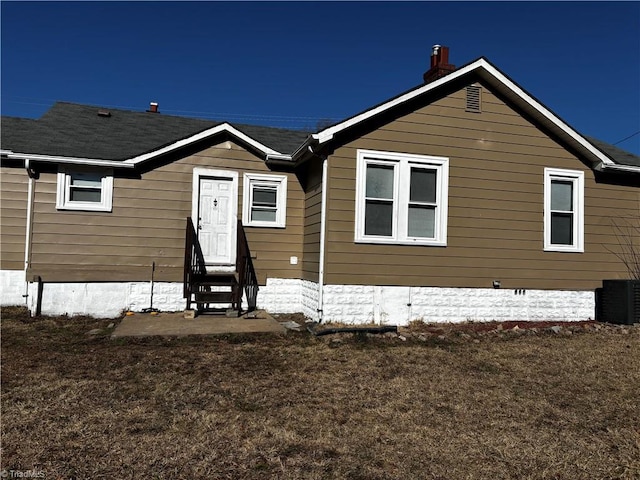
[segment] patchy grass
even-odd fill
[[[2,311],[2,468],[17,470],[37,469],[50,478],[234,478],[467,479],[606,479],[640,478],[640,327],[585,329],[569,335],[544,334],[464,337],[438,342],[380,336],[342,335],[340,342],[303,333],[284,336],[252,336],[109,339],[109,321],[86,318],[29,318],[18,311]]]

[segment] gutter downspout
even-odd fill
[[[24,166],[29,179],[28,181],[27,204],[25,239],[24,266],[24,270],[25,292],[23,296],[25,299],[25,303],[28,308],[29,305],[29,284],[27,276],[27,273],[30,262],[31,233],[33,209],[33,198],[34,186],[35,172],[32,172],[30,165],[30,161],[27,157],[24,162]]]
[[[324,276],[325,250],[326,235],[327,197],[328,171],[328,160],[326,156],[322,156],[323,163],[322,166],[322,183],[321,206],[320,246],[319,258],[318,301],[318,323],[321,323],[323,319],[323,298]]]

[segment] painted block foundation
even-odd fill
[[[269,278],[265,286],[261,286],[258,295],[258,308],[266,310],[273,313],[302,313],[306,316],[314,320],[318,320],[318,285],[314,282],[297,279],[285,279]]]
[[[1,287],[0,302],[1,306],[6,306],[25,305],[25,297],[24,297],[26,285],[25,284],[25,275],[23,270],[0,270],[0,285]]]
[[[161,311],[183,311],[186,305],[182,283],[156,282],[153,287],[153,304],[151,297],[151,282],[85,283],[45,283],[42,290],[41,311],[42,315],[88,315],[98,318],[113,318],[128,310],[141,311],[152,306]],[[260,287],[257,307],[275,313],[296,313],[300,312],[313,319],[318,319],[317,304],[318,292],[316,283],[298,279],[267,279],[267,284]],[[0,280],[2,284],[1,301],[3,305],[26,305],[32,313],[36,311],[37,303],[37,283],[30,283],[28,287],[28,297],[24,297],[25,290],[24,271],[0,271]],[[247,307],[246,298],[242,304]]]
[[[324,285],[323,321],[350,324],[384,324],[407,325],[410,321],[421,320],[425,322],[504,321],[508,320],[531,321],[543,320],[578,321],[593,319],[595,310],[595,295],[593,291],[565,291],[419,287],[343,285]],[[44,283],[42,298],[42,313],[46,315],[89,315],[100,318],[116,317],[126,310],[140,311],[151,306],[151,286],[149,282],[123,282],[119,283]],[[318,284],[306,280],[269,278],[258,294],[258,308],[274,313],[301,313],[314,320],[318,320]],[[37,283],[29,284],[27,300],[23,297],[25,285],[23,271],[1,271],[0,278],[2,284],[1,305],[26,305],[33,313],[36,309]],[[161,311],[182,311],[185,307],[181,283],[156,282],[153,288],[153,307]]]
[[[435,322],[446,322],[451,323],[469,321],[485,322],[514,320],[525,321],[553,320],[562,321],[580,321],[593,319],[595,314],[595,295],[593,291],[510,290],[502,289],[415,287],[326,285],[324,291],[324,321],[337,321],[349,324],[359,324],[366,323],[407,325],[410,321],[419,320],[430,323]]]

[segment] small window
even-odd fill
[[[479,113],[481,112],[481,87],[478,85],[469,85],[466,89],[466,111],[470,112]]]
[[[66,210],[107,211],[112,211],[113,176],[111,171],[87,169],[81,169],[63,168],[58,172],[57,187],[57,194],[56,205],[57,209]]]
[[[545,172],[544,185],[544,248],[548,251],[583,252],[584,248],[584,173],[579,171],[564,170],[547,168]]]
[[[448,158],[387,152],[358,150],[356,197],[356,219],[355,242],[445,246],[447,225],[448,165]]]
[[[287,176],[259,174],[253,174],[245,173],[244,178],[243,211],[243,223],[245,226],[260,227],[275,227],[284,228],[286,225],[286,210]]]

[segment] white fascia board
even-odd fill
[[[266,159],[268,161],[279,161],[290,162],[292,161],[292,157],[291,155],[281,154],[267,154]]]
[[[569,136],[605,165],[616,165],[608,157],[572,128],[528,94],[521,88],[503,74],[484,58],[480,58],[466,66],[421,87],[415,89],[405,94],[379,106],[315,134],[311,137],[321,144],[331,140],[336,133],[386,111],[396,106],[413,99],[429,91],[455,80],[460,77],[476,70],[485,72],[515,94],[523,101],[531,106],[565,134]]]
[[[180,148],[207,138],[220,133],[226,132],[257,149],[266,155],[278,155],[280,153],[258,142],[227,123],[223,123],[192,136],[178,141],[172,144],[157,150],[128,159],[124,162],[136,165],[156,157],[163,154],[171,152]]]
[[[313,154],[313,148],[311,144],[317,142],[315,135],[317,134],[310,134],[305,140],[291,155],[291,157],[296,163],[300,161],[305,155],[309,154]]]
[[[122,161],[117,161],[97,159],[83,158],[74,157],[54,156],[37,154],[19,153],[11,153],[6,156],[11,159],[17,159],[35,161],[45,163],[64,164],[83,165],[118,168],[133,168],[134,166]]]
[[[487,63],[484,59],[480,59],[435,81],[406,93],[388,102],[382,104],[374,108],[324,130],[312,135],[313,139],[317,140],[321,144],[333,138],[334,134],[384,112],[385,111],[410,100],[470,72]]]
[[[524,101],[535,109],[563,132],[572,138],[593,155],[605,165],[616,165],[613,161],[576,131],[528,94],[521,88],[484,59],[481,59],[482,67],[491,75],[503,84]]]
[[[604,164],[599,165],[596,169],[602,171],[608,170],[612,171],[616,171],[636,173],[640,173],[640,166],[636,166],[616,164]]]
[[[292,156],[283,154],[268,154],[265,159],[265,163],[272,166],[289,167],[295,166],[296,164]]]

